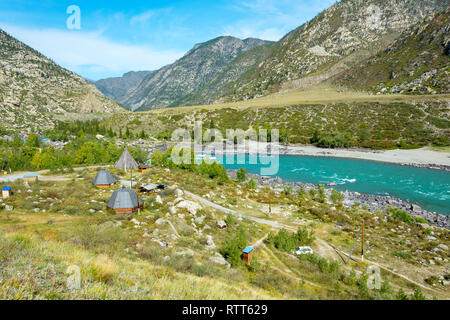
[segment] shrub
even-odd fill
[[[255,189],[256,188],[256,184],[254,180],[253,179],[252,177],[248,183],[248,189],[251,190]]]
[[[415,287],[417,288],[415,289],[413,294],[411,296],[411,300],[426,300],[426,298],[423,294],[420,288],[419,287]]]
[[[313,243],[315,239],[313,233],[309,231],[304,227],[298,229],[297,233],[290,234],[286,229],[282,229],[276,234],[270,233],[267,239],[267,243],[271,244],[278,249],[283,251],[290,252],[294,250],[298,247],[302,245],[309,245]]]
[[[247,243],[247,235],[244,228],[240,227],[236,233],[230,235],[226,238],[222,247],[221,246],[220,252],[224,257],[232,266],[236,266],[242,263],[241,256],[242,251],[245,247]]]
[[[242,168],[237,171],[237,173],[236,178],[238,182],[242,182],[241,183],[246,181],[247,177],[246,176],[247,172],[245,168]]]
[[[326,201],[326,195],[324,185],[320,184],[318,186],[318,190],[316,199],[315,200],[321,203],[325,203]]]
[[[90,276],[98,281],[106,283],[110,282],[114,277],[117,268],[115,264],[105,255],[101,255],[91,262],[88,269]]]
[[[292,192],[292,187],[290,186],[284,186],[284,188],[283,193],[287,196],[289,196]]]
[[[408,224],[412,224],[414,221],[413,217],[409,215],[406,211],[401,210],[395,207],[389,207],[387,210],[387,211],[394,219],[402,221]]]
[[[393,255],[400,258],[404,259],[408,259],[412,257],[411,256],[408,252],[404,251],[400,252],[394,252]]]
[[[408,295],[402,290],[404,289],[399,289],[398,294],[397,292],[396,299],[399,300],[409,300],[408,297]]]
[[[333,204],[340,203],[344,200],[344,195],[340,192],[334,189],[331,191],[330,200]]]

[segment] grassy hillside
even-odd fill
[[[154,137],[170,137],[170,133],[177,128],[183,127],[192,129],[195,120],[203,120],[205,128],[214,127],[222,130],[239,128],[246,130],[251,127],[280,129],[282,142],[291,143],[311,143],[313,138],[318,135],[325,139],[331,139],[338,134],[346,140],[345,146],[355,146],[381,149],[400,147],[404,148],[429,145],[448,146],[450,135],[449,109],[448,100],[445,96],[435,96],[434,99],[399,96],[370,96],[360,93],[328,91],[322,88],[321,90],[275,95],[246,102],[198,107],[190,107],[133,114],[117,114],[104,122],[104,126],[113,128],[118,124],[129,129],[137,134],[142,130]],[[292,102],[292,105],[284,106],[283,102]]]
[[[137,175],[143,182],[165,183],[179,189],[201,195],[218,204],[241,212],[245,215],[280,224],[286,231],[274,228],[270,234],[270,226],[224,213],[201,204],[195,214],[177,207],[174,214],[172,208],[179,197],[193,201],[185,192],[181,195],[173,189],[168,189],[160,202],[154,194],[142,195],[145,205],[143,212],[132,220],[118,220],[116,215],[106,211],[105,203],[113,190],[97,190],[91,183],[97,170],[79,171],[58,176],[58,180],[32,183],[28,186],[19,181],[11,184],[17,194],[1,203],[15,207],[13,212],[0,209],[0,260],[3,266],[0,272],[0,297],[6,299],[361,299],[448,298],[448,292],[438,279],[446,267],[440,262],[449,257],[446,251],[433,250],[438,244],[448,244],[448,231],[430,226],[426,229],[419,225],[401,221],[399,216],[382,213],[369,214],[362,208],[345,208],[336,197],[331,201],[321,196],[321,190],[294,193],[287,190],[252,187],[247,182],[221,181],[193,171],[153,166],[150,172]],[[364,216],[366,220],[366,263],[359,262],[358,254],[347,266],[332,247],[345,252],[350,251]],[[374,262],[381,267],[382,285],[378,290],[367,289],[365,269]],[[299,258],[292,255],[288,249],[290,241],[304,241],[313,247],[316,254]],[[68,266],[78,266],[81,272],[81,290],[71,290],[67,288]],[[233,252],[251,244],[257,248],[252,264],[246,265]],[[209,258],[223,256],[228,257],[231,269]],[[113,169],[112,174],[125,179],[129,174]],[[225,220],[228,226],[221,230],[215,225],[218,220]],[[267,195],[272,199],[272,215],[267,212]],[[436,239],[430,242],[426,237],[431,231]],[[293,234],[299,227],[301,231],[294,240]],[[422,263],[433,259],[434,264]]]

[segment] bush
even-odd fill
[[[412,257],[411,256],[408,252],[404,251],[400,252],[394,252],[393,255],[400,258],[404,259],[408,259]]]
[[[253,179],[252,177],[248,183],[248,189],[251,190],[255,189],[256,188],[256,184],[254,180]]]
[[[387,210],[387,211],[394,219],[402,221],[408,224],[412,224],[414,222],[414,218],[405,211],[399,209],[395,207],[389,207]]]
[[[210,164],[203,160],[198,169],[200,173],[209,176],[209,178],[213,179],[217,178],[219,180],[219,184],[223,184],[229,180],[229,178],[225,168],[221,165],[216,162],[214,162]]]
[[[100,282],[107,283],[113,280],[116,270],[116,266],[106,255],[101,255],[91,262],[89,266],[88,271],[91,277]]]
[[[292,192],[292,187],[290,186],[284,186],[284,188],[283,193],[287,196],[289,196]]]
[[[415,289],[413,294],[411,296],[411,300],[426,300],[426,298],[422,293],[420,288],[419,287],[415,287],[417,288]]]
[[[344,195],[340,192],[334,189],[331,191],[330,200],[331,202],[335,204],[340,203],[344,200]]]
[[[236,178],[238,182],[242,182],[241,183],[246,181],[247,179],[246,175],[247,173],[246,169],[244,168],[242,168],[237,171],[237,173]]]
[[[312,145],[313,144],[319,147],[326,148],[346,148],[354,146],[354,142],[351,133],[332,132],[328,132],[324,131],[324,132],[315,131],[310,141]]]
[[[320,184],[318,186],[318,190],[316,199],[315,200],[321,203],[325,203],[326,201],[326,195],[324,185]]]
[[[297,233],[290,234],[286,229],[282,229],[275,235],[272,231],[269,235],[267,239],[267,243],[271,244],[278,249],[283,251],[290,252],[294,250],[298,247],[304,245],[309,245],[313,243],[315,239],[313,233],[309,231],[304,227],[298,229]]]
[[[220,250],[220,252],[224,257],[232,266],[236,266],[242,263],[241,254],[242,250],[246,247],[247,243],[247,235],[245,230],[242,226],[237,232],[228,236],[225,240],[223,245]]]

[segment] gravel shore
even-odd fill
[[[350,207],[357,203],[368,207],[370,211],[375,212],[379,210],[384,211],[390,206],[396,207],[407,212],[412,216],[424,218],[429,223],[438,226],[438,227],[450,229],[450,216],[447,216],[424,210],[417,205],[401,199],[386,195],[376,195],[347,191],[343,191],[344,199],[344,205]],[[311,188],[317,188],[313,184],[297,182],[290,182],[284,181],[280,178],[276,177],[268,177],[247,173],[248,178],[253,178],[257,185],[264,186],[268,186],[274,189],[281,189],[285,186],[290,186],[295,193],[301,188],[308,190]],[[227,170],[230,177],[234,178],[236,174],[236,170]],[[329,194],[331,189],[327,187],[327,191]]]

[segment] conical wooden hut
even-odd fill
[[[125,171],[129,169],[132,170],[132,169],[136,169],[138,166],[138,165],[127,148],[125,148],[121,156],[117,162],[115,164],[115,168],[124,169]]]
[[[115,178],[111,175],[111,173],[104,169],[101,169],[98,173],[96,177],[93,181],[93,183],[96,187],[101,188],[107,188],[112,186],[116,184],[117,182]]]
[[[116,212],[120,214],[129,214],[133,213],[138,212],[139,209],[143,210],[143,203],[138,197],[138,196],[134,190],[123,187],[120,189],[115,191],[112,195],[107,204],[107,208]]]

